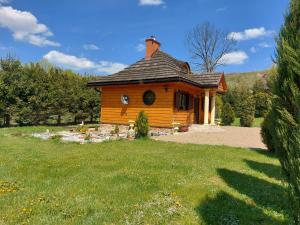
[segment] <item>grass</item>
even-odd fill
[[[264,118],[260,117],[262,118],[254,118],[254,121],[252,127],[261,127],[262,121],[263,123]],[[240,126],[240,118],[235,118],[234,123],[233,121],[232,126]]]
[[[279,162],[273,155],[263,151],[221,146],[193,145],[186,145],[148,140],[106,142],[99,144],[82,145],[74,143],[63,143],[56,140],[43,141],[22,134],[29,134],[34,131],[45,131],[46,127],[27,127],[23,128],[0,129],[0,224],[116,224],[204,224],[211,225],[260,224],[267,225],[290,224],[290,218],[286,210],[288,206],[285,188],[281,181]]]

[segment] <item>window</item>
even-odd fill
[[[152,105],[155,101],[156,97],[154,92],[151,90],[149,90],[145,92],[143,96],[143,101],[145,105]]]
[[[122,104],[127,105],[129,104],[129,97],[127,95],[123,95],[122,94],[121,99]]]
[[[188,110],[193,108],[193,96],[186,92],[178,91],[176,91],[174,97],[174,107],[179,110]]]

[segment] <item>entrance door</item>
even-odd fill
[[[195,124],[199,124],[199,118],[200,120],[199,116],[200,118],[199,109],[199,98],[194,98],[194,122]]]

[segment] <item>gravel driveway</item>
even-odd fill
[[[266,147],[263,143],[261,139],[260,132],[260,128],[253,128],[237,127],[229,126],[227,127],[225,126],[221,128],[225,131],[221,132],[209,132],[195,131],[191,131],[184,133],[180,133],[176,135],[161,136],[153,138],[156,140],[177,142],[180,143],[206,144],[213,145],[224,145],[236,147],[240,147],[258,149],[266,149]]]

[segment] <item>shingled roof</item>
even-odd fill
[[[99,86],[126,84],[151,83],[180,81],[204,88],[213,87],[218,87],[221,79],[224,74],[222,73],[214,73],[196,74],[191,72],[188,62],[181,61],[174,58],[168,54],[158,49],[150,59],[146,59],[144,58],[135,63],[121,71],[112,75],[104,76],[99,77],[98,80],[89,82],[88,85],[92,87]]]

